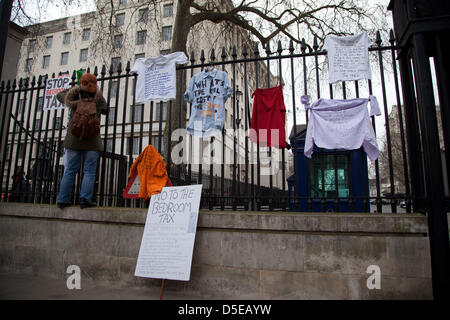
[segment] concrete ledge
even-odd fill
[[[418,214],[357,214],[260,212],[227,212],[201,211],[199,218],[194,249],[190,281],[166,281],[166,290],[181,296],[201,297],[209,299],[432,299],[429,245],[426,217]],[[0,204],[0,272],[47,276],[57,279],[65,279],[67,266],[74,264],[80,267],[83,277],[101,285],[110,285],[128,288],[145,288],[156,290],[161,284],[160,280],[135,277],[134,272],[148,209],[107,208],[80,209],[74,206],[61,210],[54,205],[10,204]],[[381,290],[369,290],[366,285],[368,265],[378,265],[381,271]]]
[[[246,212],[242,211],[236,212],[202,210],[199,215],[198,228],[238,229],[272,231],[321,232],[356,233],[409,234],[426,235],[428,231],[426,216],[419,214],[372,214],[350,213],[297,213],[275,212]],[[0,203],[0,216],[11,216],[44,219],[55,219],[122,224],[145,225],[147,209],[103,207],[80,210],[77,206],[69,207],[63,210],[58,209],[55,205],[42,205],[7,203]]]

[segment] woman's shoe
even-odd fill
[[[57,203],[57,207],[60,209],[63,209],[70,206],[72,205],[69,203]]]
[[[98,205],[94,202],[92,202],[87,200],[83,198],[80,198],[80,209],[88,208],[92,207],[96,207]]]

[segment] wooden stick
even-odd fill
[[[162,279],[161,287],[160,300],[162,300],[164,286],[165,280],[166,279]]]

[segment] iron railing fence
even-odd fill
[[[97,174],[95,200],[102,206],[146,207],[143,200],[123,200],[122,194],[128,179],[129,168],[138,155],[147,145],[152,144],[164,155],[169,175],[174,185],[203,183],[202,208],[213,210],[261,210],[403,212],[420,211],[420,206],[413,206],[423,200],[411,197],[410,171],[407,153],[405,123],[396,55],[398,49],[391,31],[388,45],[383,45],[379,34],[370,48],[372,79],[328,84],[326,58],[326,52],[320,51],[316,39],[311,47],[303,41],[299,51],[291,41],[285,48],[280,40],[275,51],[267,45],[262,53],[258,44],[253,48],[242,47],[239,53],[235,46],[229,52],[223,47],[219,58],[212,49],[207,60],[203,49],[197,61],[194,53],[190,53],[190,63],[177,67],[177,83],[179,96],[183,96],[186,83],[193,75],[209,66],[227,71],[233,93],[226,106],[226,118],[222,136],[208,139],[198,139],[191,136],[173,136],[177,128],[184,128],[191,111],[189,105],[185,116],[183,99],[167,102],[149,102],[143,105],[136,104],[135,93],[136,74],[130,74],[130,61],[123,70],[121,65],[93,69],[109,107],[109,113],[101,120],[101,135],[106,149],[100,156]],[[63,109],[47,111],[42,109],[45,80],[55,74],[3,82],[0,87],[0,102],[3,124],[1,128],[0,191],[3,202],[13,200],[9,195],[14,187],[12,175],[21,168],[30,184],[29,188],[19,185],[20,194],[27,196],[20,200],[38,203],[55,203],[63,170],[63,141],[68,119],[67,111]],[[321,150],[302,166],[298,165],[302,157],[301,134],[308,122],[308,114],[300,105],[300,95],[311,94],[312,99],[327,98],[344,99],[376,95],[385,117],[371,118],[372,126],[376,133],[382,157],[370,164],[361,148],[352,155],[338,150],[330,151]],[[255,89],[275,86],[283,83],[286,108],[286,130],[290,149],[277,150],[260,146],[251,142],[245,133],[250,128],[252,104],[251,95]],[[75,185],[73,202],[76,203],[81,182],[81,173]],[[348,159],[356,155],[358,164],[349,160],[339,167],[341,154]],[[316,182],[311,179],[312,166],[322,175]],[[311,162],[323,151],[328,160]],[[358,181],[352,180],[354,170],[360,170]],[[174,157],[181,155],[186,162],[175,162]],[[173,123],[172,118],[175,113],[179,113],[178,123]],[[164,144],[164,137],[172,137],[172,143]],[[177,144],[184,146],[180,152],[174,152]],[[76,76],[73,71],[71,86],[75,85]],[[304,186],[307,191],[306,195],[299,192]]]

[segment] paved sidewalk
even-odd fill
[[[148,288],[124,288],[107,286],[103,283],[100,285],[89,279],[82,279],[81,284],[81,289],[77,289],[69,290],[66,285],[66,280],[48,278],[40,276],[24,275],[12,273],[0,273],[0,300],[160,300],[160,289]],[[168,291],[164,291],[163,296],[163,300],[181,300],[204,299],[199,297],[190,297],[181,295]]]

